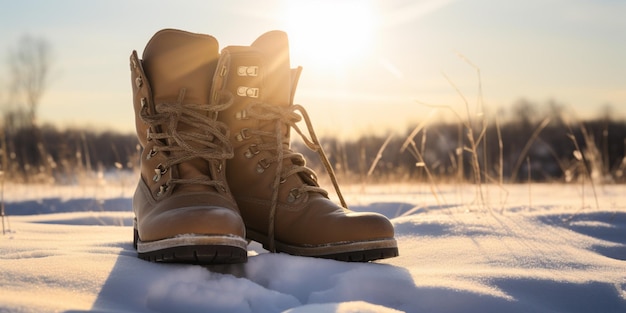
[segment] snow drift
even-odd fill
[[[7,212],[9,232],[0,238],[0,312],[326,312],[626,312],[626,185],[603,186],[596,196],[579,185],[536,185],[484,186],[482,203],[473,186],[444,186],[435,199],[428,186],[391,185],[371,187],[354,186],[346,191],[353,209],[381,212],[391,218],[395,225],[401,257],[366,264],[352,263],[268,253],[254,242],[249,247],[249,262],[245,264],[208,266],[156,264],[139,260],[132,246],[132,218],[130,196],[116,187],[99,187],[96,191],[39,187],[8,186]]]

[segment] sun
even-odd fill
[[[362,60],[371,52],[375,33],[376,20],[373,5],[370,1],[345,0],[333,1],[317,0],[319,1],[286,1],[285,27],[290,39],[292,59],[301,63],[314,64],[319,67],[333,67],[354,64]]]

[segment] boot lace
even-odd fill
[[[317,185],[317,176],[313,170],[305,166],[303,154],[295,153],[289,148],[289,143],[285,141],[287,132],[291,128],[297,132],[307,147],[318,154],[331,181],[342,206],[347,209],[347,205],[342,194],[335,174],[313,128],[312,123],[306,110],[300,105],[296,104],[284,107],[263,103],[252,103],[246,110],[250,117],[261,120],[274,121],[275,128],[273,132],[258,130],[251,130],[258,136],[273,137],[274,140],[257,146],[259,150],[275,151],[275,155],[271,158],[265,160],[269,163],[276,162],[277,166],[273,187],[269,217],[268,235],[270,251],[275,252],[275,216],[278,203],[278,193],[279,185],[285,181],[287,177],[298,173],[307,182],[289,194],[297,197],[308,192],[316,192],[328,197],[328,192]],[[309,137],[296,124],[304,119]],[[283,160],[291,160],[293,165],[285,168]]]
[[[194,159],[199,158],[209,161],[215,159],[225,159],[233,157],[233,149],[229,142],[229,129],[225,124],[216,120],[217,112],[225,109],[232,103],[232,99],[224,103],[216,105],[187,103],[182,103],[187,89],[182,88],[175,104],[160,103],[155,106],[157,114],[148,114],[146,109],[141,110],[140,118],[150,126],[147,136],[148,140],[155,140],[155,145],[151,153],[153,155],[160,152],[166,152],[168,156],[167,160],[158,167],[155,171],[159,170],[163,173],[173,166]],[[177,184],[199,184],[211,186],[222,191],[226,191],[226,186],[223,181],[214,179],[207,175],[190,178],[173,178],[161,187],[160,195]],[[162,132],[151,132],[150,129],[154,129],[160,125],[166,130]],[[189,130],[179,131],[179,124],[185,124]]]

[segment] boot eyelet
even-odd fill
[[[140,100],[140,110],[139,114],[142,116],[146,116],[150,115],[149,113],[147,99],[144,97],[143,96]]]
[[[270,167],[271,163],[267,162],[265,159],[261,159],[257,164],[257,173],[261,174],[262,173],[268,168]]]
[[[248,149],[244,152],[244,156],[249,159],[260,153],[260,150],[258,149],[256,144],[251,144]]]
[[[240,76],[247,76],[246,73],[246,68],[248,67],[244,66],[239,66],[237,69],[237,75]]]
[[[287,202],[292,203],[299,199],[302,195],[301,192],[296,188],[290,190],[287,198]]]
[[[159,190],[156,195],[158,197],[160,197],[164,195],[169,189],[169,182],[165,184],[160,186],[159,189]]]
[[[143,83],[143,78],[142,80],[141,76],[140,76],[135,79],[135,83],[137,87],[138,88],[142,87]]]
[[[248,134],[249,130],[248,128],[243,128],[235,137],[237,141],[241,142],[242,141],[250,138],[250,135]]]
[[[146,156],[146,160],[150,160],[153,157],[159,152],[153,147]]]
[[[286,178],[282,177],[281,177],[279,182],[280,184],[284,184],[287,180]]]
[[[260,94],[260,89],[258,88],[253,87],[239,86],[236,91],[238,96],[243,97],[258,98]]]
[[[235,113],[235,118],[238,120],[244,120],[248,119],[248,115],[246,110],[242,110]]]
[[[239,66],[237,69],[237,75],[245,77],[246,76],[250,76],[254,77],[258,76],[259,68],[258,66]]]
[[[161,164],[160,164],[154,169],[155,175],[152,180],[156,182],[159,181],[164,174],[167,173],[168,169]]]

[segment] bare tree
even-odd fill
[[[513,122],[519,124],[523,129],[527,131],[532,129],[534,124],[537,119],[537,111],[536,104],[522,98],[514,103],[512,108],[513,118]]]
[[[26,35],[20,38],[15,48],[9,51],[8,62],[9,73],[8,108],[5,112],[4,125],[6,131],[11,132],[22,128],[28,128],[32,133],[34,146],[33,156],[37,155],[38,160],[35,168],[39,168],[39,173],[46,173],[48,178],[52,177],[52,171],[51,164],[37,120],[37,114],[41,99],[45,91],[48,81],[51,64],[51,45],[44,39]]]
[[[34,127],[37,122],[37,110],[46,87],[51,63],[51,45],[44,39],[25,35],[19,41],[16,48],[10,51],[9,56],[9,66],[10,70],[12,99],[22,103],[26,106],[26,112],[31,123]]]

